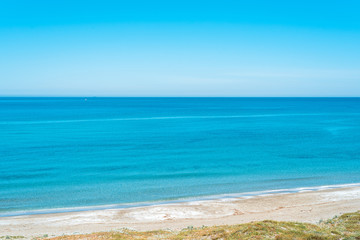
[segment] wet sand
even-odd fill
[[[341,188],[283,194],[272,194],[262,195],[250,198],[227,198],[214,200],[198,201],[122,209],[115,209],[49,214],[30,215],[0,218],[0,236],[24,236],[28,238],[46,235],[53,236],[104,231],[119,230],[126,228],[142,231],[163,229],[180,230],[189,226],[199,227],[204,225],[206,226],[244,223],[254,221],[267,220],[295,221],[315,223],[323,219],[327,219],[348,212],[354,212],[360,210],[360,187],[345,187]]]

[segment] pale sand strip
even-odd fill
[[[211,200],[152,206],[125,209],[105,210],[50,214],[34,215],[0,218],[0,236],[11,235],[21,235],[29,238],[46,234],[50,236],[56,236],[65,234],[88,233],[102,231],[119,230],[123,227],[141,231],[148,230],[165,229],[178,230],[190,226],[198,227],[204,225],[209,226],[213,225],[236,224],[269,219],[273,220],[296,221],[315,223],[322,219],[327,219],[342,213],[360,211],[360,187],[348,187],[335,189],[306,192],[260,196],[248,199],[244,198]]]

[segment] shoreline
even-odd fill
[[[0,229],[1,235],[23,236],[30,238],[46,234],[50,237],[66,234],[75,234],[105,231],[118,231],[125,228],[141,231],[164,229],[175,230],[180,230],[188,226],[201,227],[199,226],[230,225],[265,220],[292,221],[315,223],[322,219],[327,219],[346,212],[354,212],[360,210],[360,184],[352,184],[350,185],[334,185],[324,186],[315,191],[308,188],[298,188],[298,192],[286,193],[278,191],[255,196],[231,197],[208,200],[202,200],[127,208],[83,211],[79,212],[70,212],[4,217],[0,217]]]
[[[223,194],[211,195],[207,196],[191,197],[181,198],[173,200],[169,200],[149,201],[129,203],[113,204],[74,207],[54,208],[49,209],[29,210],[19,211],[0,213],[0,220],[7,217],[28,216],[34,215],[53,214],[70,213],[106,210],[127,209],[145,207],[159,206],[171,204],[176,204],[196,202],[200,201],[223,200],[229,200],[246,199],[253,198],[261,196],[267,196],[275,194],[287,194],[305,192],[312,191],[319,191],[323,190],[344,188],[355,187],[360,187],[360,183],[350,183],[348,184],[344,184],[326,185],[307,187],[290,188],[286,189],[276,189],[259,191],[238,193]]]

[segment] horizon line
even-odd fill
[[[51,95],[47,96],[41,95],[13,95],[15,96],[7,95],[0,95],[0,98],[360,98],[360,96],[105,96],[101,95],[97,96],[75,95],[74,96],[64,95]]]

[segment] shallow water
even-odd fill
[[[326,185],[356,183],[360,182],[360,98],[86,98],[0,98],[0,216],[17,211],[29,211],[33,210],[168,200],[247,192]]]

